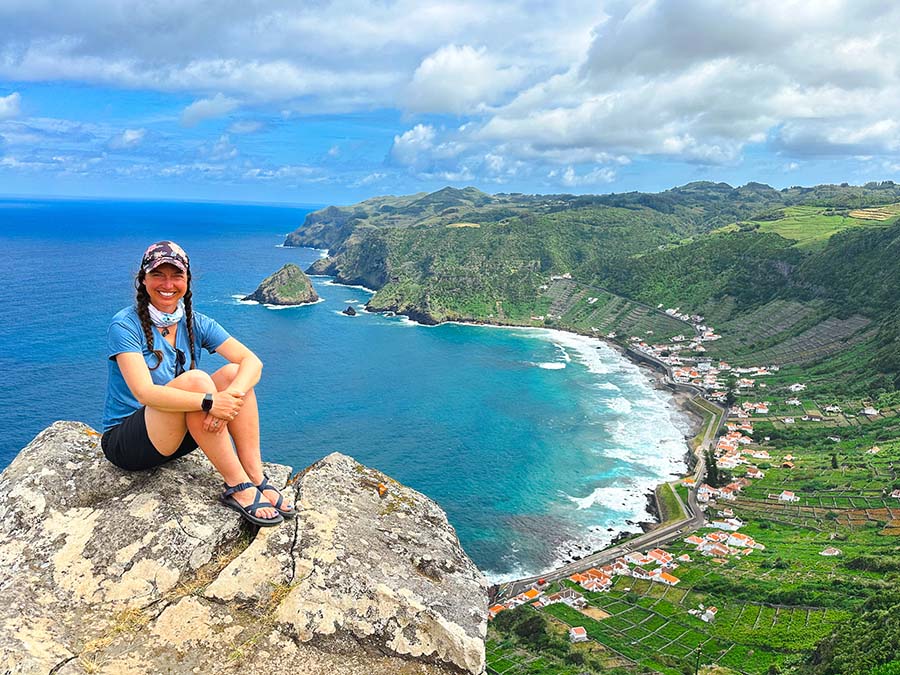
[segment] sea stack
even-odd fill
[[[356,311],[352,306],[348,305],[346,309],[341,312],[344,314],[350,316],[356,316],[357,312]]]
[[[245,297],[244,300],[253,300],[264,304],[279,305],[296,305],[316,302],[319,298],[306,274],[296,264],[288,263],[279,270],[262,281],[254,293]]]

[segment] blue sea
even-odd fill
[[[326,276],[312,279],[323,302],[301,307],[276,309],[239,301],[263,279],[289,261],[306,269],[323,251],[280,247],[285,235],[300,225],[309,209],[274,206],[124,201],[0,199],[0,370],[5,384],[0,391],[0,466],[6,466],[23,446],[54,420],[81,420],[99,429],[105,390],[105,333],[111,315],[133,301],[133,278],[145,246],[162,238],[178,241],[191,255],[196,309],[212,316],[259,355],[266,365],[259,388],[264,458],[302,468],[330,452],[344,452],[435,499],[445,510],[468,554],[491,579],[498,580],[546,570],[560,561],[607,544],[618,531],[638,531],[637,522],[647,519],[645,494],[655,484],[683,471],[688,424],[667,394],[653,389],[646,374],[599,341],[556,331],[457,325],[419,326],[406,319],[362,312],[351,318],[340,312],[349,305],[361,311],[372,292],[337,284]],[[220,357],[206,357],[207,368],[219,367]]]

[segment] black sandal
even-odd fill
[[[225,484],[225,490],[219,500],[223,505],[239,512],[244,519],[251,523],[261,527],[268,527],[278,525],[284,521],[280,511],[273,518],[264,518],[254,515],[260,508],[273,508],[272,504],[266,499],[262,492],[257,489],[256,497],[253,503],[248,506],[242,505],[232,496],[237,492],[256,487],[250,481],[231,486]]]
[[[284,519],[289,519],[296,517],[296,510],[293,506],[285,508],[282,507],[284,500],[283,496],[280,490],[274,486],[269,482],[268,477],[264,474],[263,482],[256,486],[259,491],[264,494],[264,490],[274,490],[278,495],[278,499],[274,507]]]

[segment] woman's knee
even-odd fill
[[[238,364],[228,363],[217,370],[212,376],[212,380],[216,385],[218,390],[222,390],[228,387],[237,375],[239,368]]]
[[[189,391],[206,392],[211,392],[216,390],[215,384],[211,376],[207,373],[201,370],[194,369],[185,372],[170,382],[167,386],[172,386]]]

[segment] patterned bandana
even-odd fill
[[[179,300],[176,311],[171,313],[163,312],[155,307],[151,302],[148,306],[149,312],[152,323],[159,328],[164,328],[178,323],[184,315],[184,307],[183,300]]]

